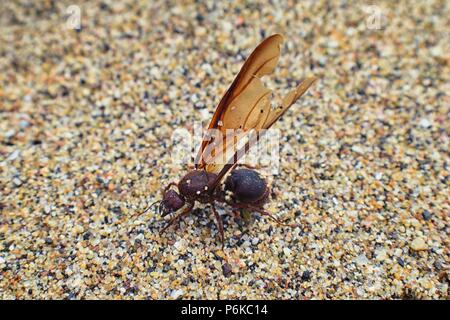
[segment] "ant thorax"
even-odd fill
[[[180,194],[190,201],[198,201],[203,203],[207,203],[211,201],[211,195],[213,191],[214,186],[213,185],[216,180],[217,176],[216,174],[201,170],[194,170],[185,175],[178,184],[178,187]]]

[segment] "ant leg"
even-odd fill
[[[280,225],[294,228],[298,226],[297,224],[288,224],[284,223],[280,220],[268,212],[259,207],[248,204],[246,204],[232,203],[228,202],[226,203],[235,208],[242,209],[248,209],[253,210],[259,213],[264,216],[268,217],[275,222]]]
[[[266,211],[261,208],[253,207],[249,207],[264,216],[267,216],[275,222],[279,224],[280,225],[289,227],[294,228],[298,226],[297,224],[287,224],[283,222],[277,218],[273,216],[273,215]]]
[[[229,201],[226,200],[225,196],[224,196],[220,194],[218,195],[213,196],[213,200],[218,202],[221,203],[229,204],[230,205]],[[237,220],[242,219],[240,212],[237,210],[232,210],[232,217],[235,222],[237,222]]]
[[[187,214],[192,210],[194,206],[194,202],[190,203],[189,203],[187,208],[185,209],[180,213],[171,219],[164,228],[160,231],[160,235],[164,233],[167,228],[176,222],[183,216]]]
[[[235,222],[236,222],[237,219],[241,217],[240,216],[239,211],[235,210],[232,210],[232,215]]]
[[[223,226],[222,219],[218,213],[213,203],[212,205],[212,209],[216,219],[218,230],[219,230],[222,244],[222,250],[224,247],[224,231]]]
[[[217,195],[213,198],[213,200],[218,202],[227,204],[231,206],[232,204],[228,201],[226,200],[225,196]],[[237,219],[241,219],[241,215],[239,211],[237,210],[232,210],[232,216],[234,221],[236,222]]]
[[[225,196],[221,194],[213,194],[212,197],[213,200],[218,202],[221,203],[225,203],[227,202]]]

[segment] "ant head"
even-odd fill
[[[185,204],[185,199],[175,191],[171,189],[164,194],[162,201],[159,203],[158,210],[158,211],[162,213],[163,216],[176,211],[183,207]]]

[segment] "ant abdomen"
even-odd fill
[[[255,171],[250,169],[237,169],[232,171],[225,181],[225,190],[231,191],[236,200],[243,203],[263,203],[266,199],[269,193],[266,181]]]
[[[201,170],[194,170],[185,175],[181,180],[178,185],[179,190],[181,195],[182,195],[188,199],[197,201],[207,203],[211,202],[211,198],[210,191],[214,189],[212,184],[213,184],[217,176],[216,174],[209,172]]]

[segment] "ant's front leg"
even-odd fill
[[[160,232],[160,234],[163,234],[168,227],[169,227],[176,222],[183,216],[187,214],[192,211],[195,202],[190,202],[192,203],[188,203],[188,207],[185,209],[180,213],[171,219],[167,224]]]

